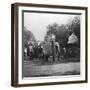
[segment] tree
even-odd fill
[[[68,33],[65,25],[63,24],[62,24],[58,27],[56,35],[56,41],[58,41],[62,46],[66,45],[68,36]]]
[[[73,33],[77,36],[78,40],[78,47],[80,47],[80,16],[77,16],[72,19],[74,20],[68,21],[68,22],[66,26],[67,26],[67,29],[69,36]]]
[[[55,23],[51,25],[50,24],[47,26],[48,32],[47,30],[47,35],[52,34],[56,34],[56,31],[58,27],[58,25],[59,24]]]
[[[56,23],[50,24],[47,26],[48,31],[47,32],[45,37],[45,40],[48,40],[49,38],[48,36],[51,34],[54,34],[56,38],[56,41],[59,42],[59,44],[61,44],[62,46],[65,46],[67,44],[68,38],[74,32],[78,39],[78,41],[80,42],[80,17],[79,16],[74,17],[72,20],[70,19],[70,20],[68,20],[68,22],[66,24],[61,24],[60,26],[59,24]],[[80,43],[79,44],[80,44]]]
[[[74,18],[72,21],[68,21],[67,25],[66,26],[69,34],[71,34],[73,31],[78,38],[80,42],[80,16],[77,16],[75,17]]]
[[[77,36],[80,42],[80,17],[78,16],[74,18],[72,22],[72,27],[75,34]]]
[[[64,24],[61,24],[60,26],[56,23],[55,23],[51,25],[49,24],[47,27],[48,30],[46,36],[45,35],[45,40],[48,40],[49,39],[49,35],[52,34],[54,34],[56,38],[56,41],[59,42],[59,43],[64,45],[66,43],[67,37],[67,32],[66,28]]]
[[[27,47],[28,43],[28,42],[33,41],[31,42],[36,42],[36,40],[33,34],[29,29],[28,31],[26,27],[24,27],[24,47]]]

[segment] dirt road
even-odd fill
[[[36,65],[28,63],[25,63],[24,68],[24,77],[30,77],[35,76],[33,77],[38,76],[52,76],[56,75],[54,76],[59,75],[73,75],[80,74],[80,62],[70,62],[68,63],[63,63],[48,65]]]

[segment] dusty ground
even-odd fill
[[[55,76],[59,75],[57,76],[64,75],[79,75],[80,73],[80,62],[79,61],[71,62],[72,61],[68,62],[62,61],[64,62],[60,61],[62,62],[58,61],[54,62],[55,63],[48,62],[48,65],[47,62],[42,62],[44,63],[37,61],[33,62],[35,61],[24,61],[24,70],[23,71],[24,77],[34,77],[39,76],[37,77],[42,76]]]

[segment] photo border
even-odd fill
[[[88,9],[87,7],[75,6],[69,6],[55,5],[51,5],[39,4],[35,4],[29,3],[31,4],[27,3],[14,3],[16,4],[12,4],[11,7],[11,85],[15,87],[28,86],[34,86],[49,85],[64,84],[80,83],[87,83],[88,81],[88,77],[87,73],[88,75],[88,71],[87,69],[88,65],[86,64],[88,64],[87,57],[87,51],[88,47],[87,49],[88,45],[87,47],[88,40],[87,36],[88,34],[87,30],[88,24],[87,22],[88,18]],[[18,47],[19,49],[18,42],[18,38],[19,38],[18,34],[19,36],[18,31],[19,33],[18,28],[18,7],[21,6],[30,7],[34,7],[49,8],[54,8],[58,9],[56,8],[65,9],[72,9],[81,10],[85,10],[85,31],[86,29],[85,34],[85,72],[86,70],[85,75],[85,80],[76,81],[72,81],[58,82],[54,82],[40,83],[28,84],[30,83],[26,84],[19,84],[18,81],[19,77],[18,76],[18,63],[19,65],[18,60],[18,56],[19,58],[18,53]]]

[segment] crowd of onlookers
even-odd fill
[[[36,58],[43,59],[47,61],[48,61],[49,58],[52,57],[56,58],[56,56],[59,61],[62,57],[63,59],[68,58],[80,58],[80,47],[78,47],[78,39],[73,32],[70,37],[69,37],[67,42],[66,45],[62,46],[60,43],[61,42],[56,42],[55,40],[51,41],[45,41],[41,42],[43,41],[39,42],[41,41],[37,42],[29,42],[27,46],[28,47],[24,47],[24,56],[27,57],[27,56],[32,60]]]

